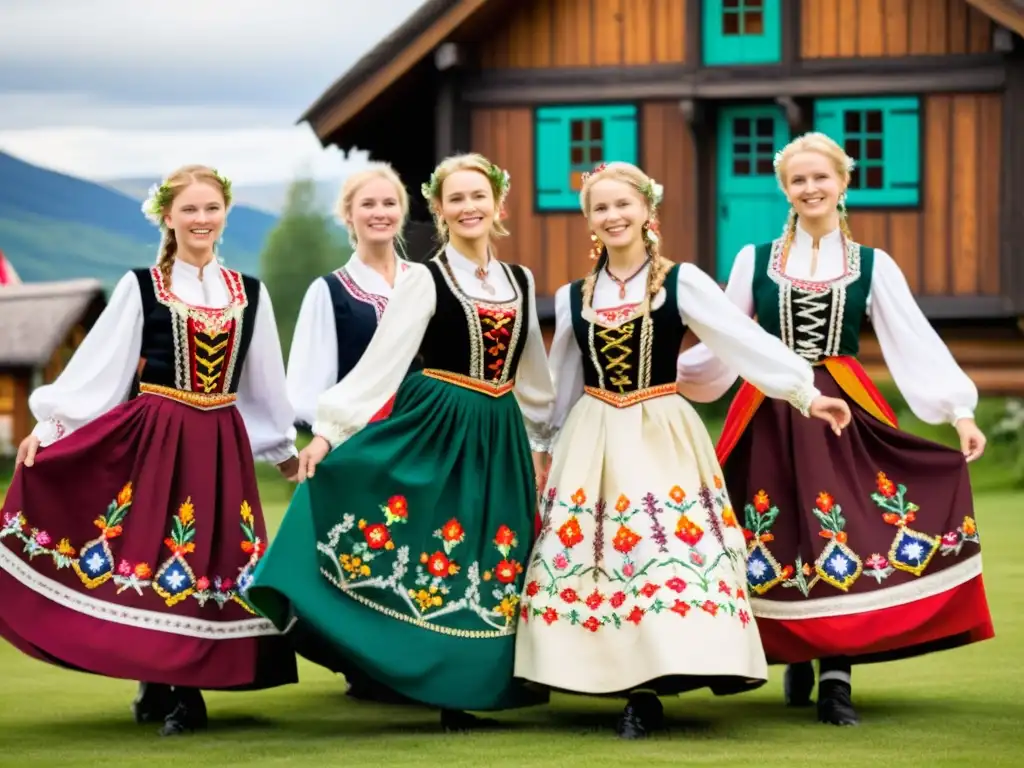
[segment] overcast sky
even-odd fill
[[[57,170],[94,179],[160,175],[187,161],[213,164],[239,184],[285,181],[306,170],[321,178],[337,178],[346,172],[338,150],[323,150],[307,125],[294,125],[304,110],[340,75],[425,0],[171,0],[0,0],[0,150]]]

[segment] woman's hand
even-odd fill
[[[301,482],[314,476],[316,467],[329,453],[331,449],[330,445],[323,437],[315,436],[309,444],[299,453],[298,460],[297,481]]]
[[[850,424],[852,417],[848,404],[844,400],[826,396],[819,396],[812,401],[809,410],[809,415],[827,422],[836,436],[841,435],[843,429]]]
[[[298,481],[299,460],[297,456],[294,456],[277,465],[278,470],[285,479],[292,482]]]
[[[955,427],[960,439],[961,449],[968,462],[972,462],[983,455],[987,441],[984,435],[978,427],[974,419],[966,418],[956,420]]]
[[[34,460],[37,452],[40,446],[40,439],[34,435],[28,435],[19,445],[16,457],[16,467],[24,463],[26,467],[30,467],[34,465]]]
[[[548,477],[550,454],[534,451],[532,456],[538,493],[544,489],[546,485]]]

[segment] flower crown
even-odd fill
[[[497,200],[500,204],[508,194],[510,189],[510,176],[509,172],[492,163],[489,163],[484,173],[497,193]],[[428,181],[421,185],[421,195],[429,202],[439,197],[441,181],[439,173],[435,168]]]
[[[652,208],[656,208],[663,200],[664,186],[656,182],[650,177],[647,182],[642,185],[638,188],[640,192],[645,198]],[[584,172],[581,176],[581,184],[585,185],[592,176],[595,176],[608,168],[608,163],[601,163],[595,167],[593,171],[589,172]]]
[[[165,229],[164,216],[171,205],[173,200],[173,193],[169,180],[165,179],[161,184],[152,186],[148,192],[148,196],[141,206],[142,212],[149,221],[161,229]],[[230,208],[232,200],[232,192],[231,181],[218,173],[216,169],[210,169],[210,171],[222,187],[226,207]]]
[[[783,159],[787,147],[776,152],[773,162],[773,167],[777,174]],[[823,133],[819,132],[809,132],[799,138],[822,138],[827,140],[831,143],[834,143],[830,137]],[[856,166],[855,160],[847,155],[843,152],[846,159],[845,163],[847,172],[851,174]]]

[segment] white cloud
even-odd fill
[[[308,169],[318,178],[340,178],[352,168],[337,150],[323,150],[306,125],[294,126],[303,111],[361,56],[411,14],[425,0],[176,0],[172,4],[115,0],[0,0],[0,148],[28,161],[86,178],[117,178],[160,174],[184,162],[213,163],[242,184],[287,180]]]

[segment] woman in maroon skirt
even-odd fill
[[[727,291],[736,304],[816,366],[815,383],[823,394],[846,398],[854,417],[841,441],[816,423],[796,418],[745,382],[732,404],[717,450],[732,496],[746,501],[742,517],[748,542],[747,574],[752,604],[769,662],[787,663],[786,693],[789,704],[809,704],[814,682],[813,659],[820,659],[818,719],[838,726],[858,723],[850,686],[852,664],[903,658],[991,638],[993,629],[982,580],[980,548],[967,463],[981,456],[986,440],[972,418],[978,392],[919,309],[898,266],[887,253],[854,242],[845,218],[845,195],[854,165],[850,157],[829,137],[816,132],[794,140],[776,156],[777,180],[793,207],[782,237],[772,243],[745,247],[736,257]],[[892,376],[915,415],[928,423],[952,423],[961,439],[959,451],[901,432],[892,410],[856,360],[864,319],[870,320]],[[705,401],[718,398],[737,378],[700,345],[684,352],[679,361],[679,386],[687,396]]]
[[[162,734],[171,735],[206,726],[206,712],[200,689],[260,689],[298,681],[294,657],[274,627],[251,609],[244,594],[267,540],[252,458],[274,462],[288,478],[296,472],[293,414],[285,393],[285,375],[271,302],[260,281],[219,266],[214,251],[231,201],[230,182],[204,166],[186,166],[153,190],[143,209],[161,228],[163,237],[156,267],[129,272],[115,287],[107,307],[58,380],[33,392],[29,404],[39,424],[19,448],[17,469],[0,516],[0,634],[28,655],[72,669],[144,682],[133,708],[138,723],[164,719]]]

